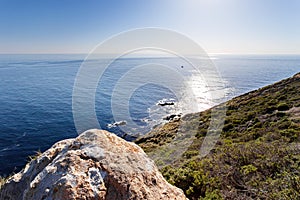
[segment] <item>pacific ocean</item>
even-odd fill
[[[28,156],[33,154],[38,150],[44,151],[56,142],[60,140],[77,136],[77,131],[74,123],[72,109],[72,98],[74,83],[79,69],[86,55],[0,55],[0,175],[6,175],[20,170],[28,160]],[[227,99],[267,85],[288,77],[300,71],[300,56],[292,55],[213,55],[211,58],[224,84],[224,93]],[[101,128],[111,131],[121,136],[125,133],[118,127],[110,128],[106,126],[115,122],[111,100],[116,82],[125,76],[127,72],[135,66],[147,63],[158,63],[177,68],[185,69],[188,64],[176,57],[140,57],[136,58],[121,58],[113,62],[100,81],[95,96],[95,111]],[[182,112],[181,108],[187,106],[184,104],[175,108],[165,106],[163,112],[156,109],[162,109],[156,105],[159,100],[165,99],[174,99],[180,102],[172,90],[154,83],[149,83],[135,89],[130,98],[129,104],[130,118],[142,129],[138,130],[143,134],[150,130],[153,125],[164,122],[162,116],[176,112]],[[211,107],[214,103],[205,97],[199,99],[200,110]],[[207,95],[214,88],[207,88],[203,91],[203,95]],[[159,76],[161,72],[157,71],[153,76]],[[198,87],[198,84],[192,84],[192,87]],[[134,139],[126,136],[127,140]],[[126,82],[130,85],[134,83]]]

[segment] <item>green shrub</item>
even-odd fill
[[[277,104],[277,100],[275,99],[273,99],[267,102],[268,107],[269,106],[273,106]]]
[[[200,128],[197,132],[196,136],[197,138],[204,137],[207,133],[207,128]]]
[[[262,128],[263,126],[264,125],[260,122],[258,122],[254,124],[253,128]]]
[[[199,150],[188,150],[190,151],[186,151],[183,155],[184,158],[185,156],[185,158],[189,159],[195,156],[199,155]]]
[[[227,124],[225,124],[223,128],[223,131],[226,132],[227,132],[234,128],[233,124],[229,123]]]
[[[285,103],[280,103],[279,105],[278,103],[277,110],[280,111],[284,111],[289,110],[289,106]]]
[[[284,121],[280,123],[279,123],[278,127],[280,130],[287,129],[291,126],[291,122],[289,121]]]
[[[241,168],[241,173],[245,174],[243,175],[248,175],[249,174],[257,171],[257,168],[251,164],[243,166]]]
[[[214,190],[211,192],[207,192],[205,193],[205,197],[200,197],[199,200],[221,200],[225,199],[223,198],[222,197],[219,190]]]
[[[284,112],[278,112],[277,111],[276,116],[280,118],[285,116],[287,114]]]
[[[274,106],[268,106],[266,109],[266,113],[270,114],[274,112],[276,109],[276,107]]]
[[[279,99],[277,100],[281,101],[286,99],[286,97],[287,96],[283,95],[277,98]]]
[[[296,141],[298,138],[299,131],[297,131],[293,129],[284,129],[286,130],[281,130],[280,133],[281,135],[286,137],[290,139],[290,142]]]

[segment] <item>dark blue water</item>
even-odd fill
[[[222,56],[218,55],[214,61],[220,72],[222,77],[234,88],[235,95],[240,95],[244,93],[273,83],[289,77],[300,71],[300,55],[224,55]]]
[[[63,139],[77,136],[72,113],[72,95],[75,78],[85,55],[0,55],[0,171],[0,175],[5,175],[21,169],[27,161],[27,157],[38,150],[44,151],[58,141]],[[232,56],[214,56],[213,61],[218,69],[227,89],[229,89],[228,95],[232,97],[272,83],[288,77],[300,71],[300,56]],[[118,127],[110,129],[106,128],[108,123],[113,123],[114,119],[111,109],[111,94],[115,85],[114,82],[122,77],[128,68],[138,64],[157,62],[175,66],[187,65],[183,61],[177,58],[125,58],[118,60],[112,64],[113,66],[100,81],[97,89],[95,105],[97,117],[102,128],[112,131],[119,135],[124,134]],[[134,91],[129,102],[130,115],[137,124],[144,127],[146,132],[152,124],[147,121],[149,117],[149,109],[154,107],[157,101],[165,97],[177,98],[169,89],[153,84],[147,84]]]

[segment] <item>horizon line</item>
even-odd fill
[[[80,53],[58,52],[59,53],[48,52],[50,53],[45,52],[39,53],[32,52],[28,53],[1,53],[0,51],[0,55],[87,55],[91,53],[83,53],[85,52]],[[221,55],[299,55],[300,57],[300,53],[207,53],[208,56]],[[136,54],[134,55],[147,56],[167,56],[164,54]],[[106,54],[101,54],[104,55],[114,55],[114,53],[104,53]],[[192,56],[198,55],[196,54],[189,54]],[[95,55],[94,52],[93,54]]]

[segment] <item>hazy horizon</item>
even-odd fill
[[[26,1],[18,0],[0,0],[0,24],[1,28],[0,37],[0,54],[87,54],[96,46],[108,38],[121,32],[139,28],[152,27],[173,30],[187,36],[196,42],[209,54],[300,54],[300,6],[300,1],[294,0],[283,1],[277,0],[272,1],[248,0],[243,1],[235,0],[198,0],[176,1],[166,0],[140,1],[136,0],[126,1],[102,1],[88,0],[84,1],[76,0],[72,1],[68,0],[55,1],[51,0],[38,1],[30,0]]]

